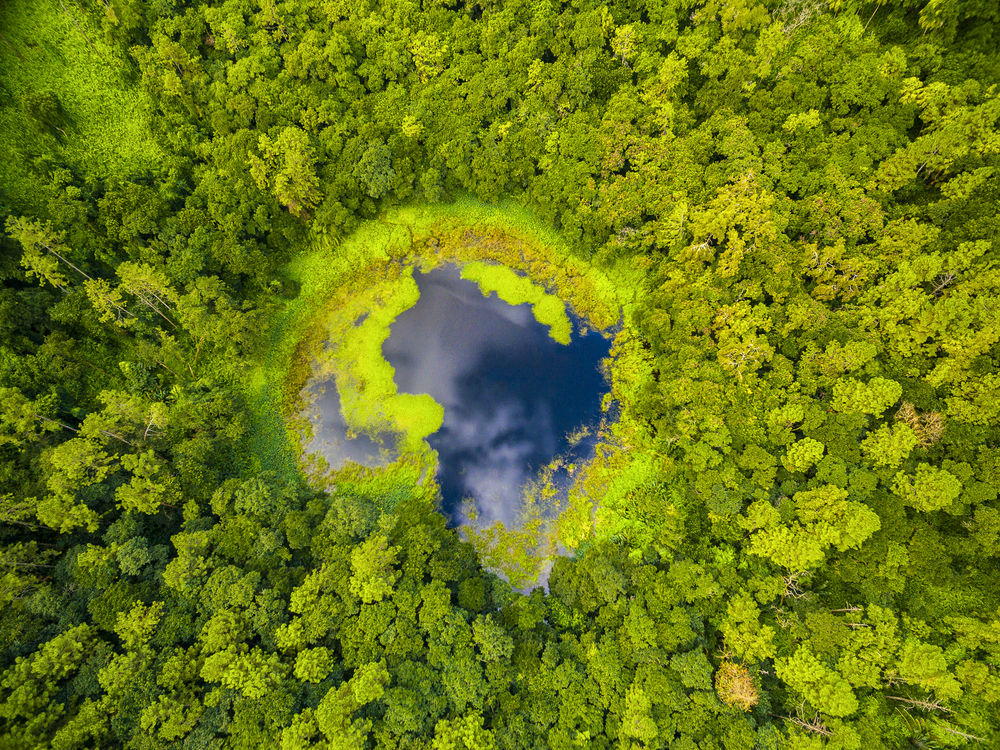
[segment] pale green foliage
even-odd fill
[[[122,468],[132,472],[132,477],[129,483],[121,486],[116,490],[115,497],[117,503],[123,510],[135,510],[149,515],[158,512],[162,504],[175,505],[180,501],[180,489],[177,480],[168,471],[165,462],[158,458],[151,449],[141,453],[123,455],[121,461]]]
[[[333,571],[329,568],[323,567],[308,574],[302,584],[293,590],[289,607],[290,612],[297,615],[292,621],[279,627],[276,632],[276,640],[279,647],[284,650],[298,651],[319,640],[326,635],[332,625],[330,613],[337,605],[337,597],[331,592]]]
[[[99,515],[92,509],[82,504],[74,504],[71,498],[65,495],[51,495],[44,498],[37,506],[37,518],[43,524],[62,533],[67,533],[77,528],[85,528],[91,533],[96,532],[99,527]]]
[[[893,491],[908,504],[922,511],[928,512],[945,509],[958,499],[962,490],[962,482],[950,472],[921,462],[912,477],[901,471],[896,474],[893,484]]]
[[[281,731],[280,750],[309,750],[315,746],[313,740],[319,731],[314,712],[312,708],[306,708],[300,713],[293,716],[290,724]]]
[[[493,750],[497,747],[494,736],[494,731],[483,728],[483,716],[477,712],[450,720],[441,720],[437,722],[431,746],[432,750]]]
[[[778,230],[775,220],[775,196],[764,187],[753,169],[749,169],[718,190],[715,197],[691,216],[691,232],[696,242],[689,246],[681,257],[702,259],[713,254],[708,248],[708,237],[718,238],[722,251],[718,254],[715,271],[722,278],[736,277],[746,256],[751,257],[779,243]],[[755,353],[753,363],[756,364],[770,356],[765,352]],[[744,344],[751,344],[753,337],[744,340]]]
[[[827,549],[832,546],[841,551],[858,547],[882,526],[878,515],[862,503],[848,500],[848,492],[834,485],[826,485],[817,489],[797,492],[793,498],[797,510],[796,521],[789,524],[782,524],[779,511],[766,501],[760,500],[751,505],[745,517],[740,520],[741,525],[752,532],[749,549],[751,553],[769,558],[776,564],[795,571],[813,568],[823,562]]]
[[[807,437],[789,446],[785,455],[782,459],[784,466],[790,471],[794,472],[805,471],[822,458],[825,448],[822,443],[811,438]]]
[[[629,606],[628,615],[624,624],[625,633],[633,649],[637,651],[656,647],[658,643],[658,636],[656,624],[644,607],[633,604]]]
[[[200,673],[201,677],[208,682],[219,682],[225,687],[237,690],[245,696],[254,699],[263,697],[276,687],[286,670],[277,654],[266,654],[258,647],[249,649],[244,645],[233,645],[206,658]]]
[[[672,50],[662,61],[656,74],[647,78],[644,82],[642,95],[643,99],[656,113],[660,125],[667,133],[672,129],[676,116],[676,108],[673,101],[677,89],[686,80],[688,73],[686,61]],[[689,205],[685,201],[680,202],[670,224],[677,227],[676,231],[678,235]]]
[[[781,127],[787,132],[793,133],[801,129],[812,129],[820,126],[822,121],[819,111],[815,109],[811,109],[806,112],[790,114]]]
[[[164,602],[155,602],[148,606],[138,603],[127,613],[123,612],[118,615],[115,631],[121,639],[126,648],[130,650],[135,650],[143,646],[149,641],[161,618],[164,610]]]
[[[203,653],[207,655],[224,650],[234,643],[238,643],[244,640],[246,635],[244,625],[240,616],[237,612],[231,609],[224,609],[215,613],[204,625],[199,635],[198,640],[202,646]]]
[[[163,574],[166,585],[181,593],[196,594],[207,575],[208,565],[204,555],[209,543],[209,536],[207,532],[183,532],[176,535],[171,540],[177,552],[177,556],[169,562]]]
[[[801,403],[789,403],[768,412],[767,423],[769,430],[769,441],[777,445],[786,445],[792,442],[795,438],[793,431],[798,424],[805,418],[805,409]]]
[[[802,421],[805,413],[803,405],[798,403],[790,403],[772,410],[768,415],[768,424],[774,429],[787,429]]]
[[[11,215],[7,220],[6,227],[9,235],[21,244],[23,251],[20,262],[27,271],[28,278],[35,277],[57,288],[65,288],[70,283],[64,272],[71,264],[65,260],[66,249],[60,236],[52,229],[51,225],[27,218],[17,218]]]
[[[947,83],[938,81],[924,85],[918,78],[908,78],[904,83],[901,101],[919,105],[926,124],[919,137],[894,153],[880,165],[873,184],[877,188],[895,190],[921,175],[940,176],[955,173],[957,165],[970,153],[994,154],[1000,151],[1000,139],[997,135],[996,123],[1000,116],[1000,101],[993,92],[979,105],[967,104],[964,96],[956,94]],[[944,7],[944,3],[933,0],[926,7]]]
[[[420,79],[424,82],[439,75],[444,69],[449,53],[449,46],[436,34],[421,31],[414,35],[409,48],[414,60]],[[404,119],[403,131],[409,137],[418,137],[422,132],[422,128],[414,133],[412,129],[408,133],[406,119]]]
[[[80,705],[75,715],[59,728],[52,737],[51,744],[52,750],[72,750],[76,748],[99,747],[104,740],[111,711],[110,702],[105,699],[95,701],[88,698]]]
[[[95,310],[99,313],[99,318],[102,322],[109,323],[121,328],[128,328],[135,325],[137,320],[134,314],[128,310],[120,287],[114,286],[105,279],[94,279],[84,282],[84,287],[88,297]]]
[[[621,723],[621,731],[625,736],[649,742],[653,741],[658,735],[657,726],[651,715],[652,703],[645,690],[636,683],[629,688],[625,699],[625,708]]]
[[[62,443],[50,450],[46,456],[51,467],[48,477],[48,486],[51,491],[62,494],[72,492],[101,482],[115,470],[116,463],[97,441],[84,438],[73,438]]]
[[[869,433],[861,443],[862,452],[868,456],[874,465],[881,467],[897,467],[904,461],[911,451],[920,441],[911,427],[906,424],[898,423],[893,426],[883,425],[875,431]]]
[[[175,740],[185,736],[195,727],[204,711],[201,701],[191,695],[164,694],[142,711],[140,718],[140,726],[147,731],[158,725],[157,734],[162,738],[168,740]]]
[[[328,648],[320,647],[300,651],[296,658],[294,672],[296,678],[308,682],[319,683],[329,675],[335,663],[334,654]]]
[[[992,674],[989,667],[985,664],[969,660],[964,660],[956,666],[955,673],[962,686],[983,698],[985,701],[994,703],[1000,700],[1000,678]]]
[[[702,650],[697,649],[689,652],[675,654],[671,657],[670,665],[678,674],[682,683],[685,687],[702,690],[712,690],[712,667]]]
[[[921,642],[914,638],[908,638],[903,645],[900,655],[898,670],[900,677],[909,683],[917,684],[926,689],[934,692],[937,697],[943,700],[957,700],[962,692],[959,683],[947,668],[947,663],[943,650],[938,646]]]
[[[890,671],[896,667],[896,656],[900,643],[897,619],[890,610],[876,605],[868,605],[867,616],[864,621],[869,627],[852,628],[847,641],[840,651],[838,669],[853,685],[877,688],[882,684],[884,672]]]
[[[114,458],[105,451],[97,441],[81,437],[68,440],[50,449],[45,456],[49,466],[47,481],[51,494],[44,498],[37,506],[38,520],[52,528],[67,532],[74,528],[82,526],[93,532],[98,528],[98,514],[85,504],[77,501],[77,495],[79,491],[102,482],[117,468]]]
[[[544,527],[544,520],[539,516],[536,505],[514,529],[508,529],[499,521],[485,527],[472,525],[466,526],[465,533],[475,548],[484,566],[500,571],[512,585],[520,588],[536,582],[544,564],[544,545],[548,540]],[[476,521],[474,512],[469,520]]]
[[[135,678],[135,671],[147,660],[147,654],[139,651],[116,655],[108,664],[101,669],[98,675],[98,679],[101,686],[110,697],[120,696],[128,691]]]
[[[80,625],[70,629],[49,641],[30,658],[30,672],[37,677],[56,680],[63,679],[73,671],[86,654],[88,647],[95,635],[94,629],[87,625]]]
[[[484,662],[496,662],[509,658],[514,649],[514,642],[504,628],[497,624],[491,615],[478,616],[473,624],[473,639],[479,649],[480,657]]]
[[[634,55],[636,50],[637,34],[635,28],[631,23],[617,28],[611,41],[611,46],[614,54],[620,58],[623,66],[628,67],[629,62]]]
[[[956,616],[952,615],[944,617],[945,621],[954,632],[959,645],[970,650],[983,649],[991,653],[1000,652],[1000,611],[988,620],[976,617]]]
[[[662,481],[662,467],[656,458],[644,452],[634,451],[628,456],[629,462],[619,466],[612,474],[612,478],[594,514],[593,528],[598,537],[626,541],[634,551],[633,556],[638,556],[644,548],[651,547],[662,554],[679,547],[683,537],[683,517],[678,507],[681,499],[679,489]],[[581,531],[588,530],[589,513],[582,521],[586,524]]]
[[[373,535],[351,552],[351,564],[353,572],[350,582],[350,590],[366,603],[378,602],[391,592],[401,573],[393,569],[399,549],[388,545],[388,538],[383,535]]]
[[[727,648],[737,656],[749,662],[754,662],[775,657],[776,647],[774,643],[775,631],[773,627],[760,624],[761,609],[749,593],[741,592],[732,598],[728,604],[726,617],[721,628]]]
[[[273,139],[267,135],[260,135],[259,144],[262,158],[252,157],[250,167],[252,176],[262,190],[270,184],[277,199],[295,216],[305,216],[317,205],[321,197],[319,180],[316,174],[316,159],[307,133],[296,127],[285,127]]]
[[[60,718],[65,706],[52,700],[61,682],[74,673],[89,653],[96,634],[95,630],[87,625],[80,625],[66,631],[45,643],[28,657],[18,657],[13,664],[0,675],[0,717],[7,731],[17,726],[17,718],[23,718],[28,722],[26,734],[33,734],[46,731],[49,724]],[[41,740],[37,739],[28,746],[37,746]]]
[[[814,490],[797,492],[793,497],[797,507],[799,519],[805,524],[829,524],[831,542],[839,550],[856,549],[876,531],[881,527],[878,515],[862,503],[848,500],[848,492],[833,485],[826,485]]]
[[[385,695],[385,689],[391,679],[384,661],[364,665],[358,668],[351,680],[337,688],[331,688],[322,699],[315,713],[315,726],[330,739],[343,743],[335,747],[363,747],[363,733],[370,724],[363,722],[350,723],[352,714],[371,702],[379,700]],[[310,723],[305,723],[302,729],[309,731]]]
[[[827,667],[805,646],[800,646],[791,657],[778,658],[775,663],[778,676],[791,688],[803,696],[820,712],[836,717],[844,717],[852,715],[858,708],[859,704],[849,684],[838,672]]]
[[[591,535],[593,529],[594,501],[583,493],[571,489],[564,506],[556,520],[554,526],[555,531],[554,536],[560,545],[571,551],[575,551],[585,539]]]
[[[775,563],[791,570],[804,570],[816,566],[824,559],[823,540],[807,533],[799,523],[790,527],[781,523],[781,515],[773,505],[765,500],[757,500],[747,509],[745,517],[739,523],[751,533],[751,540],[748,549],[751,554],[767,557]]]
[[[157,679],[158,684],[167,689],[178,689],[186,684],[191,683],[198,678],[203,659],[199,658],[197,645],[186,650],[179,649],[165,661]]]
[[[174,323],[164,314],[173,310],[177,303],[178,296],[164,272],[145,263],[135,263],[127,261],[120,264],[116,270],[121,289],[136,299],[139,303],[158,315],[169,325],[173,327]]]
[[[866,341],[850,341],[843,345],[836,341],[832,341],[827,346],[825,352],[816,358],[817,364],[821,370],[829,374],[855,371],[862,367],[877,356],[878,350],[874,344]]]
[[[27,398],[17,389],[0,387],[0,445],[18,445],[23,442],[36,442],[42,439],[45,433],[61,429],[59,423],[43,417],[40,413],[40,404]]]
[[[115,554],[119,567],[124,574],[137,576],[142,574],[144,568],[153,561],[153,556],[147,539],[143,537],[132,537],[115,549]]]
[[[865,383],[852,378],[842,378],[835,383],[833,391],[833,407],[837,410],[843,412],[856,412],[881,416],[884,411],[899,401],[902,395],[902,388],[897,382],[881,378],[874,378]]]
[[[712,327],[717,331],[718,343],[718,356],[720,364],[742,380],[744,373],[753,371],[770,359],[774,352],[766,335],[771,329],[773,324],[770,312],[766,306],[761,304],[752,305],[744,299],[729,305],[723,306],[716,315]]]

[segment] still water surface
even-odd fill
[[[475,283],[461,279],[457,267],[449,266],[414,275],[420,290],[419,302],[397,318],[383,347],[383,354],[396,371],[395,381],[400,393],[429,394],[444,407],[444,426],[428,440],[439,456],[438,480],[443,492],[443,510],[456,526],[464,521],[459,511],[463,498],[474,497],[481,523],[514,522],[523,489],[541,467],[571,450],[566,436],[584,426],[594,426],[599,421],[601,396],[609,389],[599,369],[600,361],[608,355],[610,343],[598,333],[579,334],[579,320],[570,346],[561,345],[549,337],[547,328],[536,321],[529,305],[511,306],[493,294],[485,299]],[[335,391],[332,387],[314,402],[316,440],[308,450],[323,450],[334,467],[347,459],[373,465],[379,462],[377,445],[363,436],[347,441]],[[338,457],[323,449],[322,442],[338,445]],[[577,457],[588,448],[586,440],[574,450]]]

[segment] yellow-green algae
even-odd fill
[[[500,299],[512,305],[531,304],[533,313],[538,322],[550,328],[550,336],[559,343],[566,345],[570,344],[572,327],[565,308],[565,303],[557,296],[547,293],[544,288],[504,266],[488,265],[474,260],[462,267],[461,278],[476,282],[485,297],[495,291]]]
[[[476,282],[485,296],[493,292],[510,304],[532,303],[534,315],[557,341],[568,344],[572,328],[566,307],[588,326],[606,332],[619,325],[613,352],[619,354],[611,371],[612,395],[617,401],[649,376],[640,351],[628,343],[634,336],[629,313],[641,286],[642,269],[628,266],[598,269],[575,254],[559,235],[514,203],[491,206],[466,197],[451,204],[396,207],[339,242],[320,235],[285,268],[286,279],[299,286],[299,294],[273,317],[268,352],[248,383],[255,417],[255,456],[260,468],[291,475],[304,470],[322,484],[332,484],[342,472],[329,473],[325,461],[301,456],[311,434],[302,388],[311,377],[335,382],[346,422],[351,430],[397,435],[401,454],[385,471],[425,476],[428,491],[437,491],[432,481],[437,460],[425,439],[442,424],[443,408],[427,395],[398,394],[393,369],[380,350],[397,316],[416,303],[419,293],[412,272],[451,262],[461,267],[463,277]],[[635,443],[628,437],[638,429],[624,407],[616,424],[601,424],[597,456],[575,473],[573,489],[558,497],[550,479],[559,459],[525,492],[521,523],[516,531],[499,526],[468,530],[484,558],[509,575],[515,586],[530,582],[559,546],[573,549],[592,533],[595,501],[629,462],[625,456]]]

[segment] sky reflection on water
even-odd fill
[[[608,387],[599,370],[600,360],[607,356],[611,344],[596,332],[582,337],[576,332],[569,347],[550,339],[547,327],[536,322],[529,305],[511,306],[493,295],[485,299],[475,283],[461,279],[457,268],[450,266],[414,275],[422,295],[417,304],[397,317],[382,351],[396,371],[395,381],[400,392],[429,394],[444,407],[444,426],[428,439],[439,455],[438,480],[442,488],[444,513],[451,514],[453,526],[466,520],[457,516],[463,497],[475,497],[481,523],[515,522],[523,485],[543,466],[570,447],[566,435],[585,424],[595,424],[600,418],[600,399]]]
[[[339,393],[333,381],[312,379],[303,390],[306,402],[311,405],[305,415],[310,421],[312,428],[312,439],[303,450],[307,454],[317,453],[323,457],[331,469],[340,468],[350,461],[367,466],[381,466],[386,464],[394,457],[395,441],[392,435],[379,436],[377,440],[361,432],[348,438],[348,427],[341,411]]]

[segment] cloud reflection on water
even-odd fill
[[[467,519],[457,517],[463,497],[474,496],[481,524],[515,522],[523,488],[538,470],[569,447],[565,435],[586,423],[596,422],[600,416],[600,397],[607,388],[598,369],[600,360],[608,354],[609,343],[599,335],[575,336],[571,346],[560,345],[548,336],[548,329],[535,320],[529,305],[511,306],[492,295],[485,299],[475,284],[461,279],[458,269],[450,266],[414,276],[422,293],[416,306],[399,315],[382,350],[396,371],[395,381],[400,392],[429,394],[444,407],[444,426],[428,440],[439,456],[438,480],[442,488],[444,512],[452,514],[455,525]]]
[[[332,380],[311,380],[304,389],[305,401],[311,405],[304,416],[311,422],[313,438],[304,448],[305,454],[320,454],[332,469],[340,468],[350,461],[367,466],[381,466],[388,463],[394,450],[394,441],[391,435],[382,436],[381,443],[366,434],[360,433],[348,438],[348,427],[341,411],[339,394]]]

